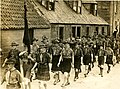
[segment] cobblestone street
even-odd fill
[[[85,78],[84,76],[84,72],[83,72],[80,74],[79,75],[80,78],[75,82],[73,81],[74,75],[74,71],[72,68],[70,79],[70,83],[72,83],[68,86],[63,88],[61,86],[63,77],[62,73],[61,76],[60,76],[61,78],[61,82],[57,84],[59,85],[53,85],[53,73],[51,73],[51,79],[48,83],[48,88],[46,89],[120,89],[120,81],[119,83],[120,77],[120,64],[116,64],[116,66],[114,67],[112,67],[112,69],[110,73],[108,75],[106,71],[107,71],[107,66],[105,66],[104,71],[104,77],[100,77],[99,72],[99,68],[98,70],[97,63],[96,65],[89,74],[88,77]],[[32,83],[32,89],[38,89],[38,81],[36,80],[35,79]],[[0,85],[0,89],[5,89],[5,83],[2,85]],[[83,67],[82,69],[84,69]]]

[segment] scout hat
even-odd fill
[[[32,42],[37,41],[39,40],[37,38],[33,38]]]
[[[63,44],[68,44],[68,41],[62,41]]]
[[[39,49],[43,48],[47,48],[47,46],[43,43],[42,42],[39,46]]]
[[[15,64],[16,62],[14,58],[12,57],[8,59],[6,63],[7,64]]]
[[[59,43],[59,40],[57,39],[53,40],[52,41],[53,44]]]
[[[13,42],[12,41],[11,46],[18,46],[19,44],[15,42]]]

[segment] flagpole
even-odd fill
[[[26,3],[27,5],[27,0],[24,0],[24,32],[23,43],[27,46],[28,52],[29,55],[30,53],[30,46],[31,42],[30,37],[28,26],[27,15],[27,9],[26,5],[27,7]]]

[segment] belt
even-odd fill
[[[16,85],[18,83],[8,83],[8,85]]]

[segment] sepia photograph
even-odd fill
[[[120,89],[120,0],[0,0],[0,89]]]

